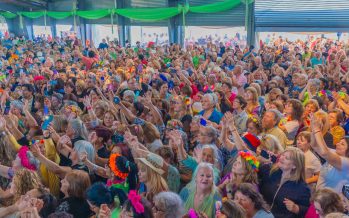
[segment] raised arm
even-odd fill
[[[318,120],[313,116],[312,115],[311,122],[311,127],[312,131],[311,144],[312,148],[323,158],[331,165],[340,170],[342,169],[342,163],[341,158],[337,153],[330,151],[330,150],[327,146],[324,140],[321,129],[321,122]]]
[[[41,153],[39,148],[37,144],[35,144],[31,146],[31,150],[34,155],[40,162],[42,164],[46,166],[48,170],[59,176],[62,180],[64,178],[67,173],[71,171],[71,168],[67,167],[63,167],[58,165],[58,164],[50,160],[44,155]]]
[[[230,130],[231,131],[234,138],[236,148],[239,150],[249,150],[249,149],[244,142],[239,134],[235,125],[233,115],[229,112],[228,111],[225,115],[228,122],[228,126]]]
[[[29,104],[27,100],[25,100],[24,103],[23,111],[25,115],[25,117],[27,121],[29,124],[30,128],[34,128],[38,127],[38,124],[35,119],[31,114],[29,110]]]
[[[147,96],[143,99],[142,98],[142,103],[149,108],[154,120],[154,124],[160,125],[164,125],[161,114],[160,113],[157,107],[153,105],[151,97],[152,96],[152,92],[148,91],[145,95]]]
[[[118,105],[119,105],[122,112],[126,117],[128,121],[130,121],[132,124],[136,118],[136,116],[127,108],[125,106],[121,101]]]

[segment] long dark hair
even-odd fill
[[[271,212],[270,211],[269,207],[263,198],[263,196],[257,191],[255,186],[249,183],[241,183],[237,188],[235,192],[235,193],[239,191],[241,193],[249,198],[254,202],[254,206],[256,210],[260,210],[262,209],[267,212]]]

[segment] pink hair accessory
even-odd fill
[[[27,146],[23,146],[19,149],[18,153],[18,157],[19,157],[21,161],[21,165],[25,168],[29,169],[30,170],[34,170],[34,171],[36,170],[36,166],[33,164],[31,164],[27,156],[27,153],[29,150]]]
[[[34,79],[34,81],[38,81],[46,79],[43,77],[45,76],[35,76]]]
[[[198,218],[198,217],[194,209],[190,208],[192,209],[189,209],[188,214],[190,218]]]
[[[144,207],[141,202],[141,196],[137,194],[135,190],[131,190],[128,195],[128,199],[129,199],[137,214],[141,214],[144,213]]]

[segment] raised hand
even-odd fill
[[[89,96],[85,96],[83,100],[83,105],[84,103],[85,107],[91,107],[91,98]]]
[[[323,124],[322,123],[319,119],[314,116],[314,114],[310,114],[310,118],[311,122],[310,125],[312,131],[314,132],[321,131],[322,129]]]
[[[111,216],[111,211],[107,205],[106,204],[102,204],[99,211],[98,217],[101,218],[110,218]]]
[[[79,160],[83,162],[86,162],[87,160],[87,153],[88,152],[85,151],[81,152],[81,153],[79,157]]]
[[[183,146],[183,142],[182,137],[179,131],[177,130],[172,130],[168,135],[170,140],[170,144],[174,147],[178,147]]]
[[[42,154],[38,145],[36,143],[30,146],[32,147],[30,149],[32,153],[35,157],[37,157],[41,155],[42,155]]]

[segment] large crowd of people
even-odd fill
[[[348,217],[349,197],[349,44],[322,38],[291,42],[279,38],[273,42],[260,43],[258,50],[253,47],[241,48],[237,45],[213,42],[200,45],[195,43],[182,47],[176,44],[160,45],[150,42],[145,46],[139,45],[122,47],[115,41],[104,40],[96,47],[69,37],[31,40],[7,35],[1,40],[0,51],[0,204],[0,217],[23,217],[130,218],[296,218],[300,217],[313,218]]]

